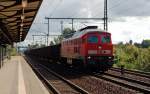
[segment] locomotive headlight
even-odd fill
[[[110,59],[113,57],[108,57]]]
[[[89,57],[88,55],[88,59],[91,59],[90,55]]]
[[[97,48],[101,49],[103,47],[100,46]]]

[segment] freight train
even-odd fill
[[[98,29],[97,26],[89,26],[84,28],[83,28],[76,32],[71,37],[63,39],[60,44],[46,47],[43,48],[33,49],[27,52],[28,55],[32,55],[33,56],[46,58],[50,60],[58,61],[61,63],[65,63],[74,66],[80,66],[94,68],[102,70],[106,70],[113,66],[113,62],[114,57],[113,54],[113,47],[111,38],[111,34],[105,31]]]

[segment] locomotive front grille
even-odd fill
[[[88,50],[88,54],[98,54],[97,50]]]
[[[100,51],[96,50],[88,50],[88,54],[90,55],[103,54],[111,54],[111,50],[98,50]]]

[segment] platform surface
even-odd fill
[[[31,68],[26,62],[22,56],[13,56],[10,61],[9,59],[0,70],[0,94],[49,94],[49,93],[42,83],[35,74]]]

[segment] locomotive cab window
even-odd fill
[[[103,44],[104,43],[110,43],[111,39],[110,41],[110,36],[102,36],[101,40]]]
[[[88,43],[98,43],[98,37],[96,36],[89,36],[88,39]]]

